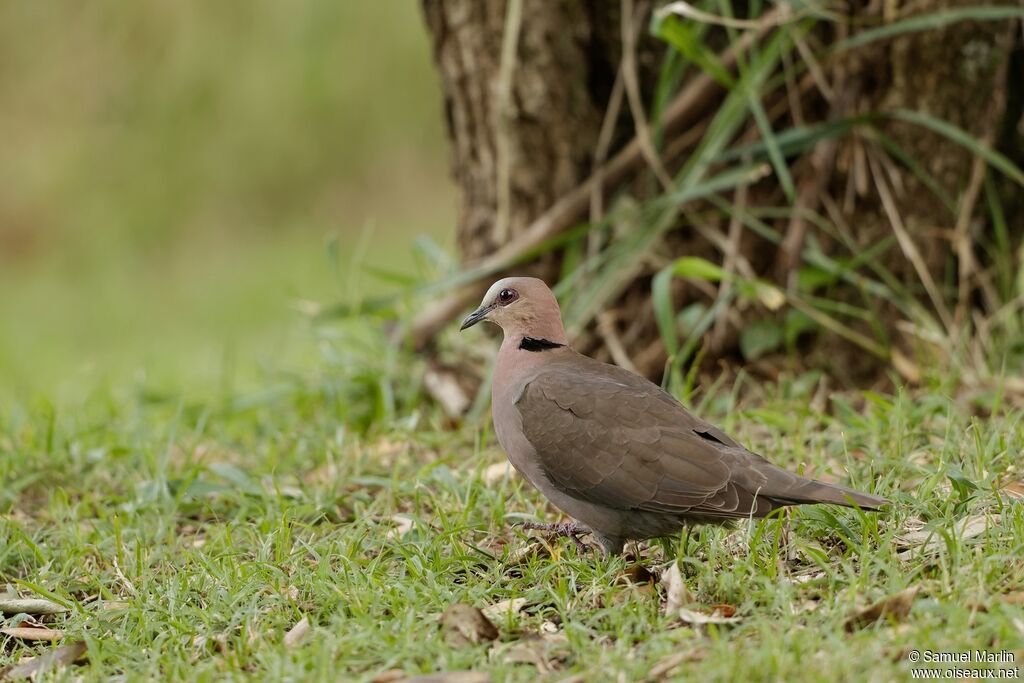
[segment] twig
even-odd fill
[[[621,66],[617,73],[609,99],[609,103],[603,120],[594,154],[595,180],[590,199],[590,223],[598,223],[603,217],[603,187],[600,181],[604,171],[604,167],[621,106],[623,94],[623,82]]]
[[[784,11],[773,13],[768,13],[755,20],[747,20],[721,16],[702,11],[687,2],[679,0],[659,8],[656,13],[656,17],[660,19],[672,14],[704,23],[731,28],[755,30],[762,30],[767,26],[776,26],[791,22],[809,13],[806,9],[794,15],[787,4],[780,4]]]
[[[788,102],[788,107],[795,125],[800,126],[805,126],[805,119],[803,115],[801,99],[796,91],[796,84],[794,83],[793,64],[791,54],[787,51],[782,51],[783,72]]]
[[[621,0],[621,31],[623,47],[622,65],[621,69],[627,98],[634,123],[636,134],[635,138],[645,159],[665,191],[671,189],[673,182],[653,145],[653,141],[641,97],[638,79],[636,56],[636,33],[634,29],[635,15],[633,0]]]
[[[954,329],[954,322],[944,301],[920,252],[905,227],[885,178],[878,164],[870,155],[866,161],[870,167],[875,183],[878,194],[898,242],[904,254],[913,266],[926,290],[948,334],[953,335]]]
[[[824,189],[828,187],[835,167],[838,144],[836,139],[826,139],[817,143],[809,157],[811,172],[802,178],[798,194],[794,203],[793,212],[780,247],[778,270],[780,277],[785,279],[787,287],[791,289],[795,286],[796,269],[799,264],[807,227],[806,215],[818,208],[819,199]],[[843,95],[833,105],[829,118],[834,121],[843,118],[849,109],[847,103],[857,96],[843,89]]]
[[[797,48],[808,67],[809,72],[825,100],[831,104],[835,101],[835,92],[826,79],[823,69],[799,32],[794,32],[794,41]]]
[[[970,279],[977,269],[977,264],[973,250],[971,224],[974,211],[986,173],[987,163],[981,156],[974,156],[969,183],[962,197],[960,210],[952,236],[953,248],[957,255],[958,269],[958,288],[957,301],[954,316],[954,322],[958,326],[964,321],[969,305]],[[983,139],[988,146],[992,141]]]
[[[727,302],[732,288],[732,275],[735,271],[739,254],[743,225],[739,215],[746,209],[748,190],[748,186],[745,182],[737,187],[734,196],[734,205],[737,210],[731,213],[729,222],[728,235],[724,245],[724,256],[723,269],[727,275],[720,281],[716,302],[721,302],[728,308]],[[721,350],[727,327],[727,315],[719,315],[713,324],[710,342],[713,349]]]
[[[614,157],[588,178],[564,195],[519,234],[494,252],[478,261],[474,266],[474,283],[507,268],[535,248],[573,226],[587,209],[594,186],[599,184],[604,191],[619,184],[638,166],[644,163],[638,140],[634,136]],[[450,322],[480,294],[475,284],[468,284],[425,306],[423,310],[413,321],[409,331],[409,340],[414,347],[421,348],[444,326]],[[676,97],[664,112],[663,127],[666,135],[672,135],[701,116],[705,107],[712,105],[714,93],[721,88],[712,77],[701,72]],[[745,33],[721,55],[721,61],[727,68],[735,64],[737,54],[747,50],[751,44],[773,25],[766,22],[762,31]],[[765,16],[776,14],[779,9],[774,9]]]
[[[615,330],[615,316],[610,312],[606,311],[597,317],[598,330],[615,363],[620,366],[635,373],[638,372],[636,367],[625,350]]]
[[[133,584],[125,575],[120,567],[116,555],[113,559],[113,568],[116,576],[121,582],[124,588],[134,597],[137,593],[136,589]]]
[[[522,0],[508,0],[502,44],[501,59],[499,67],[497,101],[497,119],[495,131],[495,140],[497,160],[496,179],[496,210],[495,233],[497,242],[502,243],[508,238],[511,206],[511,156],[510,123],[512,116],[512,86],[517,58],[517,53],[522,17]]]

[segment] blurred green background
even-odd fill
[[[380,291],[388,282],[367,274],[367,265],[405,273],[414,268],[413,240],[423,234],[450,249],[455,213],[455,189],[449,177],[439,87],[417,2],[339,2],[333,0],[129,3],[99,0],[87,3],[14,2],[0,4],[0,280],[0,393],[26,395],[131,379],[146,385],[199,391],[222,382],[229,371],[238,382],[269,365],[316,362],[315,340],[294,301],[333,302]],[[337,268],[327,255],[337,244]]]

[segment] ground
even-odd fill
[[[35,620],[65,632],[61,643],[86,642],[87,655],[62,675],[87,681],[160,679],[391,680],[406,675],[470,670],[491,673],[495,680],[636,680],[653,679],[908,680],[910,651],[1007,650],[1024,662],[1024,506],[1021,502],[1022,413],[1000,405],[998,395],[967,402],[945,396],[942,384],[893,396],[846,392],[823,396],[816,375],[801,375],[768,385],[746,380],[706,388],[691,401],[696,409],[778,464],[883,494],[894,504],[881,515],[831,507],[805,507],[785,518],[694,530],[688,536],[647,544],[615,559],[511,526],[516,521],[560,518],[529,485],[494,468],[504,461],[485,416],[454,430],[418,393],[419,360],[399,353],[380,358],[372,332],[321,331],[323,355],[305,369],[247,393],[188,401],[182,394],[147,392],[143,386],[100,386],[75,404],[6,400],[0,414],[0,582],[11,596],[44,598],[69,610]],[[52,647],[0,635],[0,668]],[[496,631],[478,627],[446,609],[461,603],[487,611]],[[669,567],[679,568],[683,606],[666,615]]]

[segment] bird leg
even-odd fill
[[[523,529],[530,530],[535,530],[552,532],[557,536],[568,537],[572,539],[580,551],[588,551],[589,548],[579,537],[584,534],[591,533],[591,529],[577,522],[559,523],[546,523],[524,522],[520,525]]]

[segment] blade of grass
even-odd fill
[[[759,98],[751,92],[749,103],[752,114],[760,132],[773,168],[788,201],[791,205],[795,200],[795,185],[786,160],[782,153],[776,136],[767,115]]]
[[[902,109],[897,109],[880,114],[886,117],[914,124],[926,128],[960,144],[973,153],[983,158],[992,166],[1024,188],[1024,172],[1011,160],[960,128],[952,124],[925,113]],[[1024,16],[1024,8],[1021,8],[1021,16]]]
[[[962,21],[1000,21],[1024,18],[1024,7],[1006,6],[983,6],[946,9],[911,17],[872,29],[863,30],[844,40],[839,41],[831,47],[830,52],[835,54],[864,46],[874,42],[909,33],[937,30]]]

